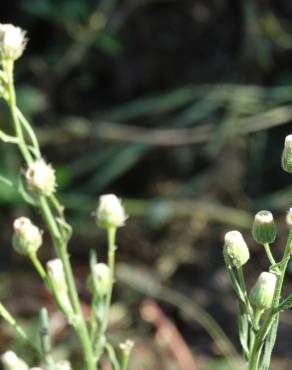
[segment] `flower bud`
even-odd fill
[[[272,273],[268,272],[262,272],[253,288],[251,290],[250,295],[250,299],[253,304],[259,308],[265,310],[271,308],[277,279],[276,275]]]
[[[47,196],[52,195],[55,191],[56,187],[56,183],[55,172],[51,165],[46,163],[43,159],[39,159],[34,162],[30,164],[26,171],[25,176],[28,188],[31,192]]]
[[[54,259],[47,262],[47,270],[48,274],[51,279],[52,283],[54,284],[58,291],[67,291],[67,286],[65,278],[64,270],[62,261],[59,259]]]
[[[275,240],[277,233],[276,225],[275,224],[272,213],[268,211],[259,211],[255,216],[252,229],[252,234],[255,241],[261,244],[265,244],[267,243],[269,244],[275,241]]]
[[[98,293],[102,295],[105,295],[108,290],[110,282],[110,273],[109,268],[106,264],[102,263],[97,263],[94,267],[94,272],[98,287]],[[93,278],[92,276],[89,276],[88,283],[87,281],[88,288],[91,293],[94,289]]]
[[[286,222],[289,227],[291,227],[292,225],[292,208],[289,208],[289,209],[286,215]]]
[[[24,217],[20,217],[15,220],[13,224],[14,231],[13,238],[13,246],[16,251],[21,254],[27,255],[31,253],[36,253],[40,247],[42,243],[42,233],[40,229],[36,226],[31,223],[30,219]]]
[[[34,367],[29,370],[44,370],[42,368],[38,367]]]
[[[66,360],[61,360],[63,361],[59,361],[57,364],[57,370],[72,370],[72,368],[70,362]]]
[[[27,41],[25,35],[25,31],[18,27],[16,27],[11,24],[0,24],[0,55],[3,60],[16,60],[22,55],[26,45]]]
[[[4,368],[4,370],[27,370],[29,369],[26,363],[21,359],[12,351],[7,351],[1,356],[1,360]]]
[[[119,345],[120,350],[129,356],[134,346],[134,342],[131,340],[127,339],[127,340]]]
[[[226,232],[224,241],[225,241],[223,250],[224,256],[228,258],[233,266],[237,268],[238,268],[244,265],[249,259],[249,250],[245,241],[241,233],[240,232],[235,230],[235,231]]]
[[[66,282],[64,270],[62,261],[59,259],[54,259],[47,262],[47,269],[48,275],[58,295],[63,306],[66,311],[71,312],[72,308],[70,300],[68,294],[68,290]]]
[[[127,217],[124,209],[122,205],[120,200],[113,194],[108,194],[100,196],[99,205],[97,211],[97,221],[100,226],[105,228],[112,227],[119,227],[123,226],[125,222]]]
[[[292,135],[288,135],[285,139],[284,148],[282,154],[281,163],[282,161],[282,167],[284,170],[285,171],[289,173],[292,173]]]

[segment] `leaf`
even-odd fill
[[[279,315],[277,314],[272,325],[265,342],[264,353],[262,361],[260,368],[260,370],[268,370],[270,366],[272,352],[275,344],[277,333],[278,326],[279,322]]]
[[[22,181],[21,176],[19,176],[18,187],[18,191],[24,200],[25,201],[29,204],[33,206],[36,206],[37,204],[35,200],[26,190]]]
[[[249,359],[248,339],[248,332],[249,328],[248,321],[248,316],[242,303],[240,303],[239,306],[238,320],[239,326],[239,335],[240,341],[245,359]]]
[[[108,356],[109,359],[113,370],[120,370],[120,366],[118,361],[114,350],[112,346],[108,342],[106,345],[106,349]]]
[[[278,312],[283,311],[292,307],[292,294],[291,294],[277,307],[276,312]]]

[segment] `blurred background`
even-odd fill
[[[123,198],[130,219],[118,235],[118,267],[110,329],[111,340],[117,345],[125,336],[136,342],[131,370],[234,370],[237,362],[233,358],[240,349],[237,334],[236,301],[225,272],[222,256],[223,233],[231,229],[240,229],[249,242],[252,257],[246,268],[247,284],[250,288],[261,270],[267,269],[267,261],[261,248],[252,241],[250,230],[253,214],[262,208],[273,211],[279,226],[279,236],[273,247],[276,259],[280,257],[287,233],[284,220],[286,211],[291,205],[291,177],[280,169],[280,159],[284,137],[292,131],[292,2],[283,0],[86,0],[3,0],[0,5],[1,23],[15,23],[28,31],[29,42],[25,54],[17,63],[16,78],[19,106],[34,124],[46,159],[56,165],[60,197],[66,206],[68,218],[75,230],[70,249],[84,310],[88,310],[89,297],[84,285],[88,270],[88,254],[91,247],[96,249],[100,260],[105,259],[105,236],[96,228],[93,214],[99,194],[113,192]],[[37,315],[41,306],[46,305],[50,309],[52,337],[59,357],[67,356],[78,362],[80,358],[76,342],[28,262],[14,253],[11,247],[12,221],[16,216],[25,215],[39,219],[12,188],[1,182],[0,191],[1,212],[0,297],[33,335],[37,327]],[[289,370],[292,364],[291,334],[292,316],[286,312],[281,317],[278,340],[274,354],[273,369]],[[0,175],[16,180],[22,163],[15,148],[0,143]],[[8,345],[27,358],[33,354],[14,339],[9,328],[0,322],[0,351],[4,351]],[[48,237],[40,253],[44,262],[53,255]],[[1,104],[0,116],[1,128],[9,126],[9,115]],[[291,265],[284,292],[292,291]]]

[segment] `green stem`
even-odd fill
[[[39,275],[42,279],[42,280],[46,281],[47,277],[46,271],[44,269],[42,265],[37,257],[36,253],[31,253],[30,252],[29,257],[32,263]]]
[[[32,147],[33,147],[36,153],[37,157],[41,157],[40,149],[38,141],[34,132],[30,124],[19,109],[16,106],[16,113],[18,118],[22,124],[23,127],[27,133],[31,140]]]
[[[279,275],[277,279],[274,296],[273,297],[272,307],[269,315],[265,321],[262,327],[256,336],[255,343],[252,352],[249,366],[249,370],[258,370],[258,366],[262,347],[264,340],[270,329],[275,317],[277,313],[276,309],[277,309],[281,297],[281,293],[283,285],[285,275],[286,271],[289,261],[289,257],[291,253],[292,243],[292,228],[290,228],[287,242],[282,260],[283,262],[279,270]]]
[[[277,263],[274,258],[271,251],[270,247],[268,243],[267,243],[263,244],[263,245],[268,258],[271,265],[272,266],[276,266],[277,264]],[[277,270],[278,272],[278,269]]]
[[[260,321],[260,319],[264,311],[262,309],[256,308],[254,320],[254,325],[256,330],[258,330],[259,325]],[[255,336],[254,331],[255,330],[251,329],[250,344],[250,352],[252,351],[254,344],[255,340]]]
[[[4,67],[7,73],[8,79],[8,85],[7,83],[8,91],[8,102],[11,112],[13,122],[16,135],[18,139],[18,146],[27,164],[31,163],[33,160],[25,142],[20,122],[18,118],[16,103],[16,96],[14,86],[14,80],[13,75],[14,65],[13,61],[9,61],[4,64]]]
[[[109,286],[106,297],[104,313],[103,320],[101,324],[98,340],[96,346],[96,352],[98,361],[102,353],[105,333],[107,327],[108,321],[109,312],[112,296],[114,280],[115,255],[115,247],[116,227],[107,227],[108,243],[108,256],[109,278]]]

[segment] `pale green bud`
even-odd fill
[[[34,367],[29,370],[44,370],[42,368],[38,367]]]
[[[26,182],[29,190],[33,193],[48,196],[52,195],[56,189],[56,183],[55,172],[51,165],[46,163],[43,159],[38,159],[29,165],[25,173]]]
[[[223,251],[224,255],[231,263],[234,267],[238,268],[244,265],[249,259],[250,253],[249,255],[249,250],[245,241],[241,233],[240,232],[235,230],[236,231],[230,231],[225,234]]]
[[[27,41],[25,35],[26,33],[21,28],[13,26],[12,24],[0,24],[0,57],[4,60],[16,60],[22,55],[26,45]]]
[[[97,223],[102,227],[106,228],[111,227],[116,227],[114,228],[120,227],[124,225],[127,217],[124,209],[121,202],[116,195],[112,194],[108,194],[100,196],[98,209],[97,210]]]
[[[4,368],[4,370],[28,370],[29,368],[27,364],[21,359],[12,351],[7,351],[1,356],[1,360]]]
[[[97,281],[98,290],[98,294],[105,295],[108,290],[110,283],[110,272],[109,268],[106,264],[102,263],[97,263],[94,267],[94,271],[95,277]],[[91,293],[94,289],[93,278],[92,276],[89,276],[87,284],[88,284],[88,288]]]
[[[62,261],[59,259],[54,259],[49,261],[48,261],[46,265],[48,274],[52,282],[55,286],[58,291],[67,291],[67,286],[65,278],[64,270]]]
[[[59,361],[57,364],[57,370],[72,370],[72,368],[70,362],[66,360],[61,360],[63,361]]]
[[[271,243],[274,242],[277,234],[277,231],[273,216],[271,212],[262,210],[264,211],[262,211],[258,212],[255,216],[252,229],[252,233],[254,240],[261,244]]]
[[[265,310],[271,308],[277,279],[276,275],[272,273],[268,272],[262,272],[253,288],[251,290],[250,295],[250,299],[253,304],[259,308]]]
[[[13,240],[12,239],[14,249],[20,254],[27,255],[32,253],[36,253],[42,244],[42,233],[40,229],[36,226],[32,224],[29,218],[24,217],[20,217],[14,221],[13,226],[14,229]]]
[[[292,225],[292,208],[290,208],[287,213],[286,216],[286,222],[289,227],[291,227]]]
[[[50,279],[59,297],[62,304],[62,305],[66,311],[70,312],[72,311],[72,307],[70,301],[68,293],[68,290],[65,277],[64,269],[62,261],[59,259],[55,259],[48,261],[46,265],[47,267],[47,272]]]
[[[288,135],[285,139],[284,148],[282,154],[281,163],[282,161],[282,167],[284,170],[285,171],[289,173],[292,173],[292,135]]]

